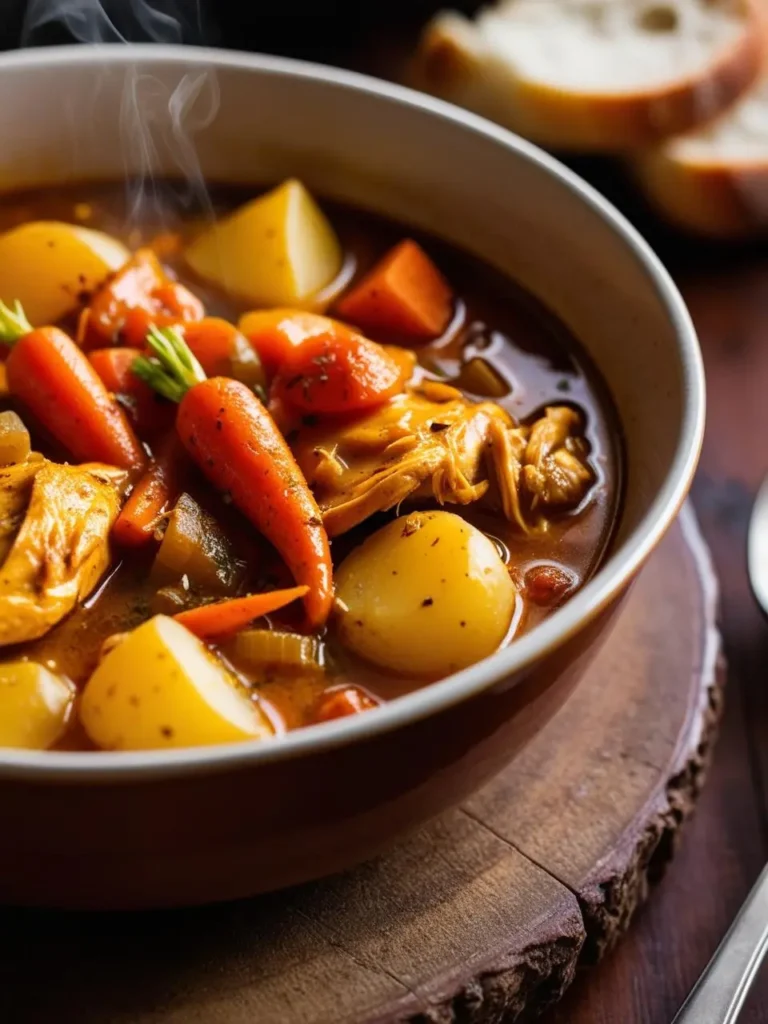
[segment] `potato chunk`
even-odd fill
[[[129,252],[121,242],[104,233],[62,222],[50,221],[29,222],[0,235],[0,298],[7,304],[20,301],[30,322],[36,326],[54,323],[79,305],[81,295],[94,291],[110,273],[118,269],[129,257]]]
[[[69,716],[75,692],[71,683],[33,662],[19,661],[0,665],[0,746],[31,749],[47,749],[57,740],[64,730]]]
[[[464,668],[493,653],[502,644],[510,628],[517,597],[515,586],[493,543],[484,534],[455,514],[439,511],[402,516],[376,532],[346,558],[337,572],[338,628],[345,645],[370,662],[403,675],[436,678]]]
[[[265,739],[273,734],[272,727],[261,709],[249,697],[222,663],[182,625],[170,618],[158,615],[128,634],[106,654],[86,685],[80,705],[80,719],[89,736],[100,748],[112,750],[160,749],[214,744],[251,739]]]
[[[335,278],[342,266],[342,251],[333,229],[305,187],[297,180],[289,180],[277,188],[248,203],[204,232],[186,248],[185,257],[190,267],[203,278],[235,296],[256,306],[309,305],[312,297]]]

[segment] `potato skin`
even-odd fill
[[[121,242],[104,233],[68,223],[52,221],[35,221],[23,224],[0,235],[0,298],[11,307],[16,300],[20,301],[27,317],[34,327],[52,324],[79,305],[81,298],[93,292],[107,277],[127,261],[130,254]]]
[[[222,743],[271,737],[273,730],[260,708],[252,702],[223,664],[183,626],[166,616],[158,615],[130,633],[106,654],[86,685],[80,704],[80,719],[91,740],[102,749],[117,750],[161,749]]]
[[[344,560],[336,573],[337,612],[336,627],[344,644],[374,665],[403,675],[433,678],[444,676],[477,662],[497,650],[507,636],[517,601],[517,591],[492,541],[456,514],[436,510],[398,518],[370,537]]]
[[[0,664],[0,747],[6,747],[43,750],[49,748],[62,734],[69,718],[75,694],[74,688],[70,682],[35,662],[20,662]]]

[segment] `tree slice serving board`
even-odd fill
[[[670,857],[679,826],[691,809],[701,784],[717,722],[721,683],[714,575],[691,513],[686,509],[632,589],[615,629],[580,687],[554,719],[506,771],[470,801],[371,862],[341,876],[249,901],[189,911],[95,915],[9,910],[0,917],[0,1020],[18,1024],[363,1024],[407,1021],[416,1024],[485,1024],[532,1019],[558,999],[571,980],[577,965],[596,961],[618,937]]]

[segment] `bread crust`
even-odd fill
[[[745,32],[708,67],[706,74],[684,78],[632,93],[569,91],[519,79],[511,69],[504,75],[497,67],[492,70],[471,43],[472,26],[453,15],[438,16],[426,29],[413,67],[413,80],[419,87],[489,117],[537,143],[555,149],[584,152],[619,152],[651,146],[666,138],[695,128],[725,112],[760,76],[767,49],[766,15],[761,0],[746,0]]]
[[[675,157],[661,147],[641,155],[632,162],[630,170],[650,204],[666,219],[675,225],[700,236],[724,239],[744,239],[766,234],[768,230],[768,159],[735,161],[719,160],[686,161]]]

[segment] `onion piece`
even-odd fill
[[[324,660],[324,644],[317,638],[289,632],[276,631],[265,629],[247,629],[238,633],[227,646],[227,653],[239,668],[249,671],[258,671],[267,668],[296,669],[322,672]]]

